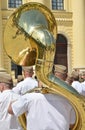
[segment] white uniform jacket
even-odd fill
[[[12,109],[15,115],[18,116],[23,113],[26,112],[27,122],[27,130],[69,130],[69,124],[73,124],[75,121],[75,113],[72,108],[68,101],[60,96],[52,94],[44,94],[44,95],[40,93],[30,93],[23,95],[21,98],[12,104]]]
[[[38,87],[38,81],[35,79],[31,77],[28,77],[26,78],[22,81],[17,84],[13,89],[14,92],[21,95],[25,94],[26,92],[36,87]]]
[[[4,90],[0,95],[0,130],[20,130],[21,129],[18,123],[19,123],[16,117],[15,116],[8,113],[8,109],[10,102],[15,100],[19,98],[20,96],[16,94],[13,92],[11,91],[13,90]]]

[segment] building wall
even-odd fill
[[[74,1],[72,0],[72,4],[73,18],[73,42],[72,44],[74,53],[72,54],[74,54],[73,57],[73,67],[76,68],[85,68],[85,61],[84,57],[85,47],[85,0],[76,0]],[[77,7],[76,5],[77,2]]]
[[[56,19],[58,29],[57,33],[63,34],[67,39],[68,48],[67,52],[68,58],[68,72],[71,73],[72,69],[76,68],[85,69],[85,61],[84,57],[85,45],[84,41],[85,42],[85,9],[84,4],[85,6],[85,0],[64,0],[64,11],[52,10],[51,10],[54,15]],[[3,44],[3,35],[5,27],[8,17],[11,15],[14,10],[15,9],[8,9],[8,7],[7,0],[1,0],[1,12],[2,16],[0,16],[1,20],[2,18],[2,24],[0,19],[0,28],[1,26],[2,30],[0,30],[0,35],[2,35],[0,38],[0,44]],[[2,66],[9,71],[11,71],[11,64],[10,60],[3,49],[2,47],[2,52],[0,52],[1,54],[3,51],[4,55],[3,62],[1,58],[0,56],[1,63],[0,61],[0,67],[2,67]],[[52,5],[51,4],[52,0],[23,0],[23,4],[29,2],[38,2],[44,4],[49,8],[52,9]],[[2,64],[3,63],[3,66]]]
[[[4,62],[3,49],[3,36],[2,23],[2,14],[1,5],[1,1],[0,3],[0,70],[4,71]]]

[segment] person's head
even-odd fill
[[[30,67],[24,67],[22,68],[25,79],[27,77],[32,77],[34,73],[33,71],[33,67],[32,66]]]
[[[72,75],[74,81],[79,81],[79,72],[75,71],[74,72],[73,70]]]
[[[54,72],[55,76],[63,80],[67,79],[66,78],[67,73],[66,68],[66,66],[61,65],[57,64],[55,65],[54,66]]]
[[[73,81],[73,79],[72,75],[68,75],[65,81],[67,84],[71,85]]]
[[[82,76],[81,76],[84,81],[85,81],[85,70],[83,73],[82,71]]]
[[[4,73],[0,73],[0,91],[2,92],[7,89],[12,89],[13,87],[13,81],[11,76],[9,75],[11,74]]]

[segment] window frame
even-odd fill
[[[52,9],[53,10],[59,10],[60,11],[64,10],[64,0],[52,0],[51,3],[52,7],[51,5]]]
[[[8,7],[9,9],[13,9],[17,8],[23,4],[23,1],[21,0],[8,0]],[[12,5],[14,6],[11,6]]]

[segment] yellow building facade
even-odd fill
[[[30,2],[37,2],[41,3],[45,5],[51,10],[55,17],[57,25],[57,33],[56,35],[62,36],[65,38],[66,42],[66,53],[64,58],[64,54],[60,54],[58,58],[61,58],[55,63],[61,64],[59,63],[63,63],[66,59],[66,63],[63,65],[66,65],[68,69],[68,73],[71,73],[73,69],[77,68],[81,71],[85,71],[85,58],[84,54],[85,50],[85,0],[63,0],[63,10],[52,9],[53,0],[22,0],[22,4]],[[8,5],[8,0],[1,0],[0,3],[0,71],[5,71],[5,70],[11,73],[11,62],[4,49],[3,43],[4,41],[4,31],[6,24],[7,21],[9,17],[13,12],[16,8],[9,8]],[[62,43],[60,47],[62,48]],[[57,54],[56,58],[57,60],[57,56],[58,56]],[[59,43],[59,40],[58,41]],[[63,49],[64,51],[64,48]],[[60,61],[62,62],[59,62]]]

